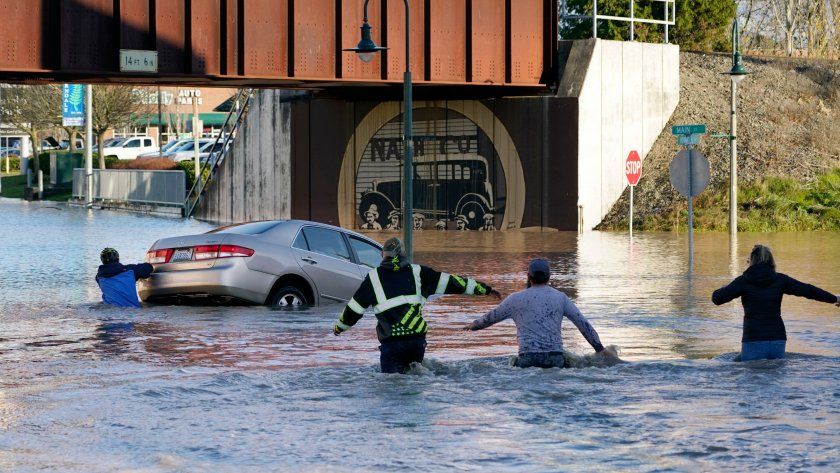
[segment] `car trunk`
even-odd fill
[[[212,259],[197,261],[192,260],[195,246],[214,245],[218,245],[224,243],[229,234],[208,234],[192,235],[160,239],[149,250],[168,249],[173,249],[173,253],[170,257],[170,262],[155,265],[155,271],[160,272],[179,271],[212,268],[219,259]]]

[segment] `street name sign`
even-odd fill
[[[84,100],[84,85],[80,84],[62,84],[62,126],[84,126],[85,109]]]
[[[124,49],[120,49],[119,56],[120,72],[137,72],[158,73],[158,55],[157,51],[140,50]]]
[[[625,175],[630,186],[636,186],[640,179],[642,172],[642,161],[637,151],[634,150],[629,153],[625,163]]]
[[[676,125],[672,126],[672,135],[683,135],[702,134],[706,134],[706,124],[689,124],[687,125]]]
[[[678,144],[684,146],[690,146],[699,144],[700,136],[706,133],[706,125],[702,124],[689,124],[687,125],[676,125],[672,126],[672,135],[677,136]]]
[[[694,197],[703,192],[710,182],[710,163],[698,150],[692,149],[680,151],[672,161],[669,166],[670,181],[672,185],[681,195]]]

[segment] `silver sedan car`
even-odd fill
[[[241,302],[279,307],[323,304],[327,302],[345,302],[350,299],[367,273],[381,262],[381,246],[370,238],[341,228],[308,221],[291,220],[287,221],[259,221],[220,227],[204,234],[159,239],[147,252],[146,261],[156,266],[150,279],[139,281],[138,286],[141,299],[150,302],[180,301],[189,298],[207,298],[221,302]]]

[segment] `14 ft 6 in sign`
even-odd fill
[[[634,150],[629,153],[625,163],[625,175],[630,186],[636,186],[640,179],[642,171],[642,161],[637,151]]]

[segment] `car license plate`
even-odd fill
[[[192,261],[193,257],[193,248],[183,248],[181,249],[176,249],[173,253],[171,259],[170,257],[170,262],[175,263],[175,262]]]

